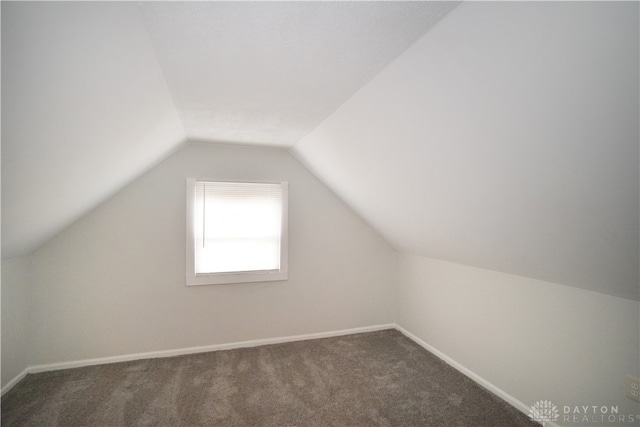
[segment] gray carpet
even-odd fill
[[[452,368],[395,330],[378,332],[176,357],[144,360],[72,369],[29,375],[2,398],[2,426],[117,426],[140,425],[163,426],[462,426],[540,426],[523,414]]]

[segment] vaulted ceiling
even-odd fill
[[[163,158],[188,138],[208,141],[290,146],[312,129],[452,9],[458,3],[298,2],[2,2],[2,254],[4,258],[28,253]]]
[[[28,253],[189,140],[287,147],[398,250],[570,285],[627,298],[638,298],[640,269],[640,207],[638,2],[496,3],[415,2],[273,2],[2,3],[2,258]]]

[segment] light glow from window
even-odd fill
[[[196,181],[193,217],[194,237],[195,271],[196,275],[219,273],[279,270],[281,257],[282,189],[280,184],[261,183],[208,182]]]

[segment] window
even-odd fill
[[[287,280],[287,205],[288,187],[287,182],[270,183],[260,182],[218,182],[187,179],[187,270],[186,275],[187,285],[198,285],[283,280]]]

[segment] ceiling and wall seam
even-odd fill
[[[138,17],[144,28],[150,45],[151,46],[157,67],[161,74],[175,110],[180,120],[180,124],[182,128],[184,139],[182,142],[184,142],[188,139],[182,116],[179,110],[175,101],[175,97],[170,86],[169,85],[166,77],[165,72],[159,62],[157,53],[156,48],[153,42],[149,33],[149,29],[145,20],[144,16],[141,12],[138,4],[136,4],[136,9]]]
[[[390,66],[400,57],[408,51],[423,38],[425,37],[444,20],[446,20],[450,13],[454,11],[456,7],[460,6],[463,2],[463,0],[453,0],[447,2],[455,6],[452,10],[446,12],[419,38],[412,42],[407,48],[400,52],[394,57],[381,69],[367,80],[353,93],[331,109],[329,113],[310,130],[306,134],[301,136],[298,140],[289,147],[295,155],[295,148],[299,141],[303,139],[308,135],[312,133],[326,121],[330,117],[338,112],[342,106],[349,102],[353,98],[357,96],[363,89],[381,73]],[[296,155],[299,161],[303,161],[300,157]],[[309,165],[305,163],[305,167],[309,168]]]

